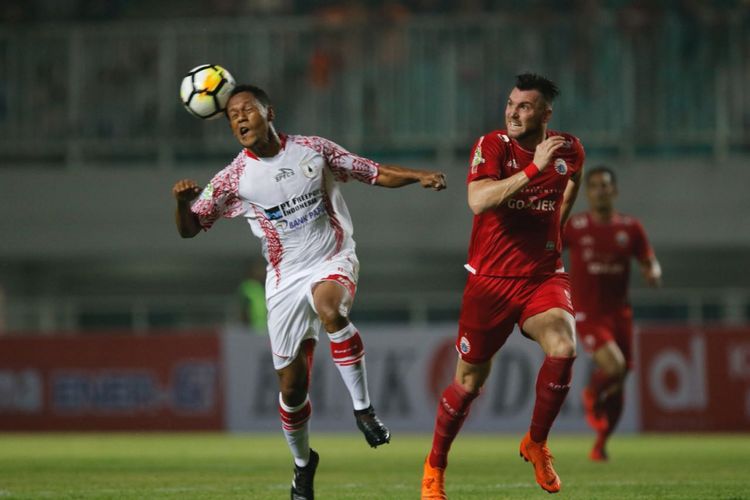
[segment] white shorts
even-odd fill
[[[294,360],[299,352],[302,342],[308,339],[318,340],[319,334],[322,329],[322,324],[315,310],[312,293],[314,285],[322,281],[335,281],[345,288],[347,292],[346,297],[341,306],[342,315],[347,316],[354,299],[358,277],[359,263],[353,251],[347,251],[336,255],[330,260],[313,265],[303,271],[282,277],[281,282],[266,302],[268,311],[268,331],[271,343],[274,368],[278,370],[287,366]]]

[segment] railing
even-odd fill
[[[225,121],[205,122],[190,117],[179,105],[177,91],[182,74],[197,64],[209,62],[225,65],[238,79],[265,86],[276,103],[279,128],[292,132],[327,136],[361,152],[433,154],[442,159],[464,154],[479,132],[501,125],[501,111],[514,74],[534,69],[557,80],[563,92],[555,108],[553,126],[582,136],[589,150],[607,154],[708,153],[720,158],[750,145],[750,84],[750,38],[746,36],[746,9],[715,21],[685,20],[669,10],[646,26],[628,27],[606,12],[594,18],[577,15],[453,17],[413,17],[403,23],[327,26],[310,18],[244,19],[163,23],[131,22],[0,30],[0,166],[37,164],[69,167],[133,165],[168,168],[236,150]]]
[[[232,325],[242,322],[244,304],[238,296],[211,295],[205,296],[137,296],[100,298],[94,297],[77,297],[19,300],[10,301],[7,305],[7,329],[11,332],[34,332],[42,334],[70,331],[91,331],[122,330],[146,333],[150,330]],[[665,289],[655,290],[637,289],[632,295],[636,320],[646,322],[672,322],[696,325],[714,322],[736,324],[750,321],[750,289]],[[353,319],[359,323],[400,323],[418,326],[433,322],[456,321],[460,305],[460,291],[411,294],[371,294],[359,297],[352,312]]]

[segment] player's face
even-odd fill
[[[259,103],[253,94],[249,92],[240,92],[229,99],[226,111],[233,134],[243,147],[250,148],[268,140],[269,130],[269,123],[273,118],[273,112],[271,107],[266,107]]]
[[[540,92],[536,90],[521,90],[514,88],[509,95],[505,112],[506,127],[509,137],[519,140],[539,134],[542,129],[544,124],[548,122],[551,115],[551,110],[544,100]]]
[[[602,172],[591,175],[588,180],[586,187],[586,192],[590,207],[594,210],[612,210],[615,199],[617,195],[617,190],[610,174],[606,172]]]

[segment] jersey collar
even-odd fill
[[[280,151],[284,151],[287,141],[287,134],[280,133],[279,136],[281,146]],[[244,152],[246,156],[255,160],[259,160],[259,159],[256,154],[251,151],[250,149],[246,148],[244,148]]]

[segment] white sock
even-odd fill
[[[287,442],[294,459],[295,464],[300,467],[304,467],[308,464],[310,455],[309,438],[309,427],[308,423],[311,413],[311,405],[308,395],[303,403],[295,407],[291,407],[285,404],[279,392],[279,411],[282,422],[282,429]]]
[[[331,345],[331,351],[332,357],[351,396],[354,410],[367,409],[370,405],[370,401],[366,377],[366,370],[364,354],[364,347],[359,333],[353,324],[349,323],[346,327],[336,332],[328,333]]]

